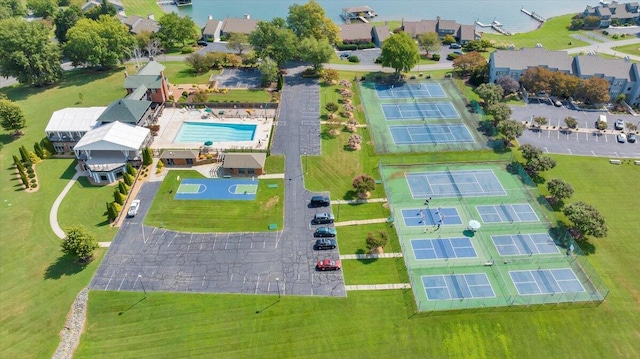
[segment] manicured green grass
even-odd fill
[[[567,156],[553,156],[558,162],[558,167],[546,174],[547,178],[561,177],[576,188],[575,200],[581,199],[593,204],[605,215],[611,231],[608,238],[592,240],[596,247],[590,259],[612,291],[606,301],[597,307],[534,311],[529,308],[492,312],[472,312],[429,316],[411,315],[412,292],[399,290],[385,291],[348,292],[348,298],[319,298],[286,296],[277,304],[275,296],[207,295],[152,293],[144,301],[139,293],[91,292],[87,328],[76,357],[136,357],[143,356],[166,357],[203,355],[229,357],[307,357],[317,355],[336,355],[347,358],[378,357],[415,357],[532,358],[549,358],[564,357],[591,358],[611,357],[632,358],[640,356],[640,348],[636,345],[640,324],[638,309],[640,286],[634,275],[640,268],[635,255],[640,249],[636,239],[640,226],[634,215],[640,194],[636,187],[637,167],[632,165],[610,166],[605,159]],[[393,279],[394,268],[387,268],[389,273],[383,274],[372,266],[387,264],[379,261],[369,265],[344,261],[346,280],[366,281],[367,274]],[[331,327],[318,336],[318,323],[327,323]],[[341,227],[338,238],[342,250],[345,233]],[[620,201],[620,188],[627,188],[624,201]]]
[[[384,252],[401,252],[401,250],[397,234],[392,225],[385,223],[373,223],[371,224],[366,224],[347,226],[342,226],[336,227],[339,247],[341,254],[363,254],[368,252],[366,245],[366,240],[368,232],[376,233],[382,231],[388,234],[389,241],[384,248]]]
[[[263,89],[229,89],[228,93],[225,94],[221,93],[210,93],[208,97],[208,102],[233,102],[256,103],[267,103],[271,102],[271,94]]]
[[[154,199],[151,209],[145,218],[145,224],[153,226],[188,232],[236,232],[267,231],[270,223],[278,224],[278,229],[282,229],[283,219],[284,184],[282,179],[260,180],[255,201],[233,200],[210,201],[206,200],[175,200],[174,196],[179,184],[177,177],[186,178],[204,178],[201,174],[195,171],[187,170],[170,170],[167,175]],[[278,188],[268,188],[268,184],[277,184]]]
[[[622,53],[636,56],[640,56],[640,46],[637,44],[633,44],[629,45],[613,47],[613,50],[618,51]]]
[[[539,29],[529,32],[516,34],[512,36],[506,36],[487,33],[483,34],[483,39],[493,41],[497,44],[514,44],[516,48],[529,47],[534,47],[539,43],[543,45],[545,49],[554,50],[566,49],[576,47],[586,46],[589,44],[570,37],[569,35],[582,33],[579,31],[569,31],[568,27],[574,14],[568,14],[548,19]]]
[[[5,145],[0,152],[0,195],[0,229],[0,330],[0,358],[34,358],[51,357],[59,342],[59,332],[63,329],[65,318],[77,293],[88,284],[100,261],[103,250],[97,251],[97,259],[84,269],[61,255],[60,242],[49,226],[49,215],[52,204],[74,173],[74,161],[70,159],[47,159],[36,166],[39,182],[39,191],[32,193],[21,191],[13,174],[12,155],[18,155],[18,147],[22,145],[29,149],[44,137],[44,130],[53,112],[66,107],[105,106],[111,101],[127,95],[123,88],[123,67],[114,70],[99,72],[80,70],[65,72],[65,78],[61,83],[45,88],[33,88],[17,86],[0,90],[21,106],[27,119],[24,137],[14,140],[9,133],[1,133],[0,140]],[[94,213],[83,212],[91,207],[83,203],[77,203],[79,210],[73,210],[64,203],[58,214],[62,225],[71,224],[81,224],[93,230],[97,218]],[[82,202],[84,195],[74,188],[68,196]],[[106,233],[97,228],[95,234],[102,240],[111,240]],[[81,103],[79,93],[84,97]],[[105,200],[99,200],[104,207]]]
[[[387,258],[383,259],[350,259],[341,261],[346,285],[367,284],[384,284],[399,283],[406,282],[401,279],[401,273],[406,271],[403,258]],[[401,268],[400,272],[397,267]]]
[[[284,173],[285,167],[285,157],[281,155],[272,155],[267,157],[265,164],[265,170],[267,174]]]
[[[209,82],[210,76],[220,74],[220,70],[210,70],[205,73],[196,75],[186,63],[182,62],[165,62],[161,63],[166,66],[165,74],[172,84],[208,84]]]
[[[360,220],[380,218],[389,218],[390,212],[386,203],[374,202],[375,203],[351,204],[347,203],[341,204],[333,204],[332,209],[336,217],[336,222],[345,221]]]
[[[146,17],[151,14],[154,15],[155,19],[158,20],[165,14],[155,0],[122,0],[122,3],[125,9],[125,12],[128,16],[133,15],[137,15],[141,17]]]

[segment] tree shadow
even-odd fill
[[[82,271],[86,266],[89,262],[84,263],[80,263],[74,258],[68,255],[62,255],[56,259],[56,261],[49,265],[46,269],[44,273],[44,279],[52,279],[56,280],[61,278],[63,276],[69,276],[74,275]]]
[[[13,134],[5,133],[4,134],[0,134],[0,143],[2,143],[2,145],[6,145],[9,144],[15,140],[16,138]]]
[[[76,172],[76,168],[77,162],[75,159],[65,170],[62,174],[60,178],[63,179],[68,179],[68,180],[72,179]]]
[[[350,190],[346,192],[345,193],[342,199],[345,200],[352,200],[357,199],[357,192],[354,190]]]
[[[374,263],[379,260],[377,259],[379,258],[359,258],[356,260],[365,265],[369,265]]]

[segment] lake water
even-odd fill
[[[564,14],[582,12],[587,5],[597,6],[599,1],[575,0],[358,0],[354,1],[334,0],[316,0],[325,10],[328,17],[332,18],[337,23],[342,23],[340,16],[342,8],[367,5],[379,14],[376,21],[393,20],[408,20],[435,19],[438,15],[443,19],[453,20],[463,24],[472,24],[477,20],[488,25],[494,20],[501,22],[506,30],[513,32],[525,32],[535,29],[539,23],[520,11],[522,7],[547,18]],[[169,6],[165,7],[165,11],[176,11],[183,15],[190,15],[197,24],[204,25],[209,15],[220,20],[228,17],[242,17],[248,13],[253,19],[270,20],[275,17],[287,18],[289,6],[295,3],[304,4],[308,0],[193,0],[193,5],[189,7],[181,7]]]

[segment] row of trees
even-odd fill
[[[567,98],[572,97],[577,100],[592,104],[606,103],[610,100],[609,89],[609,84],[607,80],[599,77],[591,77],[587,79],[582,79],[567,73],[556,71],[552,71],[543,67],[529,68],[524,72],[520,80],[521,84],[525,87],[528,92],[533,93],[543,92],[563,98]]]

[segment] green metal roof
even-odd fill
[[[143,100],[133,100],[125,98],[126,99],[121,99],[111,102],[107,108],[98,119],[99,122],[108,123],[118,121],[136,125],[140,121],[147,110],[148,110],[152,103],[151,101]]]

